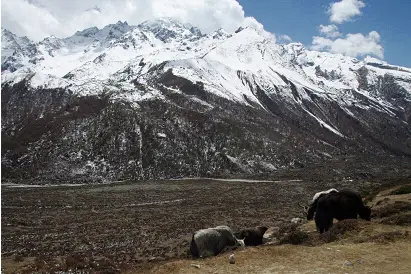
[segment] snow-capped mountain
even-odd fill
[[[411,69],[392,65],[370,57],[361,60],[341,55],[307,50],[300,42],[281,46],[252,28],[240,28],[232,34],[221,29],[205,35],[195,27],[167,18],[162,18],[133,26],[120,22],[99,29],[93,26],[66,38],[49,37],[37,43],[2,29],[2,116],[3,152],[2,163],[8,177],[68,180],[81,177],[111,179],[219,175],[232,172],[244,173],[265,172],[297,165],[305,165],[348,156],[380,159],[387,157],[411,157]]]

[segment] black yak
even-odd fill
[[[325,232],[329,230],[333,223],[333,218],[334,218],[340,221],[346,219],[356,219],[358,214],[362,219],[370,221],[371,217],[371,208],[364,205],[363,201],[359,193],[351,190],[342,190],[338,192],[332,192],[328,194],[321,196],[317,201],[315,216],[315,221],[318,231],[321,233]]]
[[[193,257],[198,258],[202,258],[210,256],[215,256],[230,247],[235,247],[244,246],[244,241],[240,240],[236,238],[231,230],[228,226],[217,226],[219,227],[203,229],[197,231],[193,234],[190,248],[190,252]]]
[[[244,239],[244,242],[245,246],[254,246],[261,245],[263,242],[263,237],[268,228],[264,226],[259,226],[259,227],[248,229],[241,230],[240,232],[236,233],[235,234],[236,237],[240,239]]]
[[[330,193],[335,193],[339,191],[334,188],[324,191],[318,192],[313,196],[312,200],[308,206],[305,206],[299,205],[304,208],[304,212],[306,215],[307,220],[312,220],[316,211],[317,207],[317,202],[319,198]]]

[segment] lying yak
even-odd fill
[[[236,248],[234,247],[244,246],[244,241],[236,238],[233,233],[231,229],[227,226],[218,226],[214,228],[201,229],[197,231],[193,234],[190,249],[191,254],[195,258],[202,258],[210,256],[215,256],[224,251],[230,248]]]
[[[263,244],[263,237],[268,228],[264,226],[259,226],[259,227],[248,229],[241,230],[240,232],[236,233],[235,234],[236,238],[243,239],[244,241],[245,246],[255,246]]]
[[[358,214],[362,219],[370,221],[371,217],[371,208],[364,205],[363,201],[359,193],[351,190],[342,190],[338,192],[331,192],[328,194],[321,196],[317,201],[317,205],[315,215],[315,221],[318,231],[321,233],[328,231],[333,224],[333,218],[334,218],[340,221],[346,219],[356,219]]]
[[[312,220],[316,211],[317,207],[317,203],[319,198],[324,196],[330,193],[335,193],[339,191],[334,188],[324,191],[318,192],[313,196],[312,200],[308,206],[304,206],[300,205],[304,210],[305,215],[306,213],[307,220]]]

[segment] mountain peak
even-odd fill
[[[172,18],[166,17],[161,18],[152,20],[148,20],[138,25],[138,29],[139,28],[144,31],[151,32],[155,35],[156,38],[164,42],[169,42],[176,39],[186,39],[188,40],[194,38],[200,38],[202,35],[201,31],[197,28],[189,24],[184,24]]]
[[[2,27],[1,28],[2,34],[9,35],[14,35],[12,32],[7,29],[6,29]]]
[[[110,24],[106,26],[102,29],[100,30],[104,32],[104,30],[109,30],[113,31],[114,30],[123,33],[125,33],[133,29],[133,27],[129,26],[127,22],[125,21],[123,22],[119,20],[118,22],[114,24]]]
[[[116,24],[117,25],[125,26],[129,26],[127,22],[127,21],[122,22],[120,19]]]
[[[127,22],[118,21],[117,23],[107,25],[101,29],[97,27],[93,27],[87,28],[81,31],[77,31],[74,35],[65,39],[75,43],[83,43],[91,39],[94,40],[110,42],[114,39],[120,38],[124,33],[131,31],[134,27],[129,26]]]
[[[160,18],[150,19],[145,21],[138,25],[159,25],[159,24],[164,26],[169,25],[176,25],[181,26],[185,25],[192,26],[189,24],[184,24],[181,22],[177,20],[170,17],[158,17]]]
[[[28,37],[24,36],[20,37],[15,34],[12,32],[4,28],[2,28],[2,39],[1,37],[2,43],[2,49],[13,47],[19,47],[17,48],[25,47],[31,44],[35,44]],[[3,51],[2,53],[2,58],[3,56]]]
[[[94,27],[87,28],[81,31],[78,31],[74,34],[77,36],[91,37],[95,35],[99,30],[99,28],[98,28],[94,26]]]

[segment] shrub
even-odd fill
[[[376,235],[370,238],[371,241],[378,242],[382,243],[393,242],[397,240],[401,240],[403,239],[405,235],[402,233],[398,231],[394,231],[390,232],[384,232]]]
[[[391,216],[388,217],[381,220],[380,223],[384,224],[397,225],[411,225],[411,212],[406,212],[408,213],[402,213]]]
[[[359,223],[357,219],[347,219],[336,223],[332,226],[330,230],[326,232],[321,235],[321,239],[325,242],[332,242],[337,240],[341,238],[341,236],[345,234],[347,232],[354,231],[359,229]]]
[[[376,209],[372,209],[372,217],[378,217],[380,218],[389,217],[395,214],[408,211],[411,211],[411,203],[402,201],[395,201],[395,202],[391,204],[387,204],[387,205],[381,208]]]
[[[411,193],[411,183],[410,185],[406,185],[402,186],[401,187],[397,189],[392,191],[390,194],[393,195],[407,194]]]
[[[301,231],[292,231],[284,236],[280,241],[279,243],[282,244],[286,244],[299,245],[307,242],[309,239],[310,238],[308,233]]]

